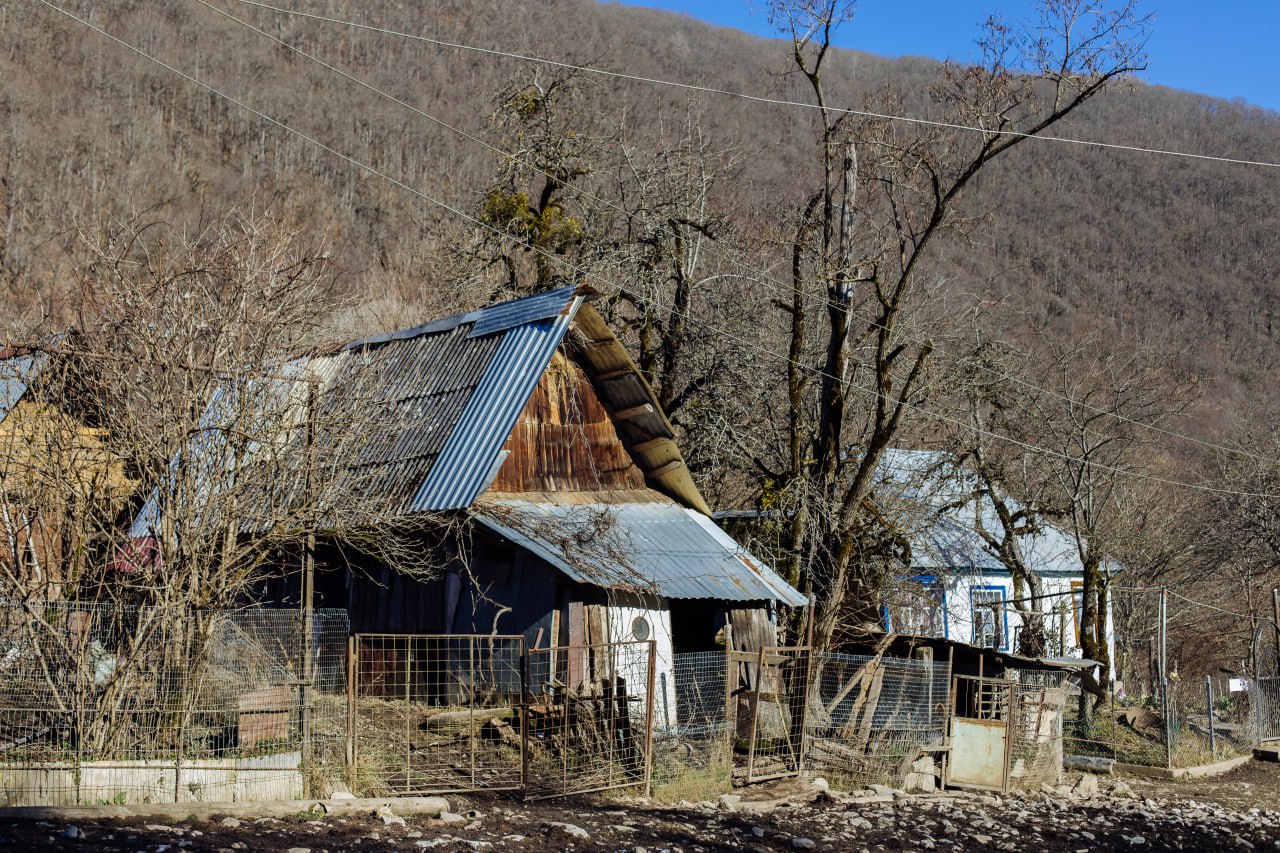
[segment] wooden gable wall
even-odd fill
[[[633,490],[645,488],[645,478],[620,440],[609,416],[583,371],[562,353],[557,352],[539,382],[503,448],[509,453],[490,488],[497,492],[524,492]]]

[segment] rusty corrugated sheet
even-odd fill
[[[704,515],[666,499],[628,504],[541,502],[503,499],[478,503],[475,516],[479,522],[548,561],[574,580],[603,587],[653,593],[669,598],[738,601],[777,601],[793,606],[803,606],[808,600],[759,560],[755,559]]]

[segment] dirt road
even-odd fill
[[[62,850],[173,853],[204,851],[270,851],[276,853],[371,851],[599,851],[711,853],[734,851],[966,851],[1218,851],[1280,850],[1280,765],[1253,762],[1221,778],[1178,783],[1103,777],[1076,785],[1009,797],[954,793],[930,796],[883,792],[836,793],[796,782],[739,791],[712,803],[666,806],[638,800],[576,799],[526,803],[510,799],[454,798],[444,819],[389,814],[342,817],[305,812],[283,819],[214,818],[202,821],[159,822],[153,819],[66,822],[0,820],[0,850]]]

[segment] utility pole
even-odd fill
[[[303,498],[308,503],[307,515],[310,519],[305,537],[300,596],[302,640],[301,647],[302,658],[300,696],[301,757],[304,769],[304,778],[310,779],[309,765],[312,757],[311,740],[311,705],[313,701],[315,674],[313,665],[316,527],[319,516],[314,507],[313,476],[315,449],[317,381],[315,377],[307,377],[306,420],[305,445],[306,449]]]
[[[1159,608],[1159,674],[1161,687],[1162,709],[1164,720],[1166,755],[1166,767],[1172,767],[1172,722],[1170,718],[1169,683],[1167,668],[1167,608],[1168,594],[1167,587],[1162,586],[1160,591]]]

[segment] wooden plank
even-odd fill
[[[614,414],[615,420],[626,420],[655,413],[656,409],[652,404],[645,403],[639,405],[627,408],[619,411]]]
[[[679,469],[683,467],[683,462],[679,460],[674,460],[644,473],[647,478],[656,478],[675,470]]]
[[[568,654],[568,688],[575,691],[585,678],[584,658],[586,653],[586,629],[582,602],[570,600],[568,604],[568,644],[570,648]]]
[[[884,668],[876,666],[869,685],[856,699],[849,719],[844,728],[845,736],[853,738],[856,748],[861,748],[867,742],[883,682]]]

